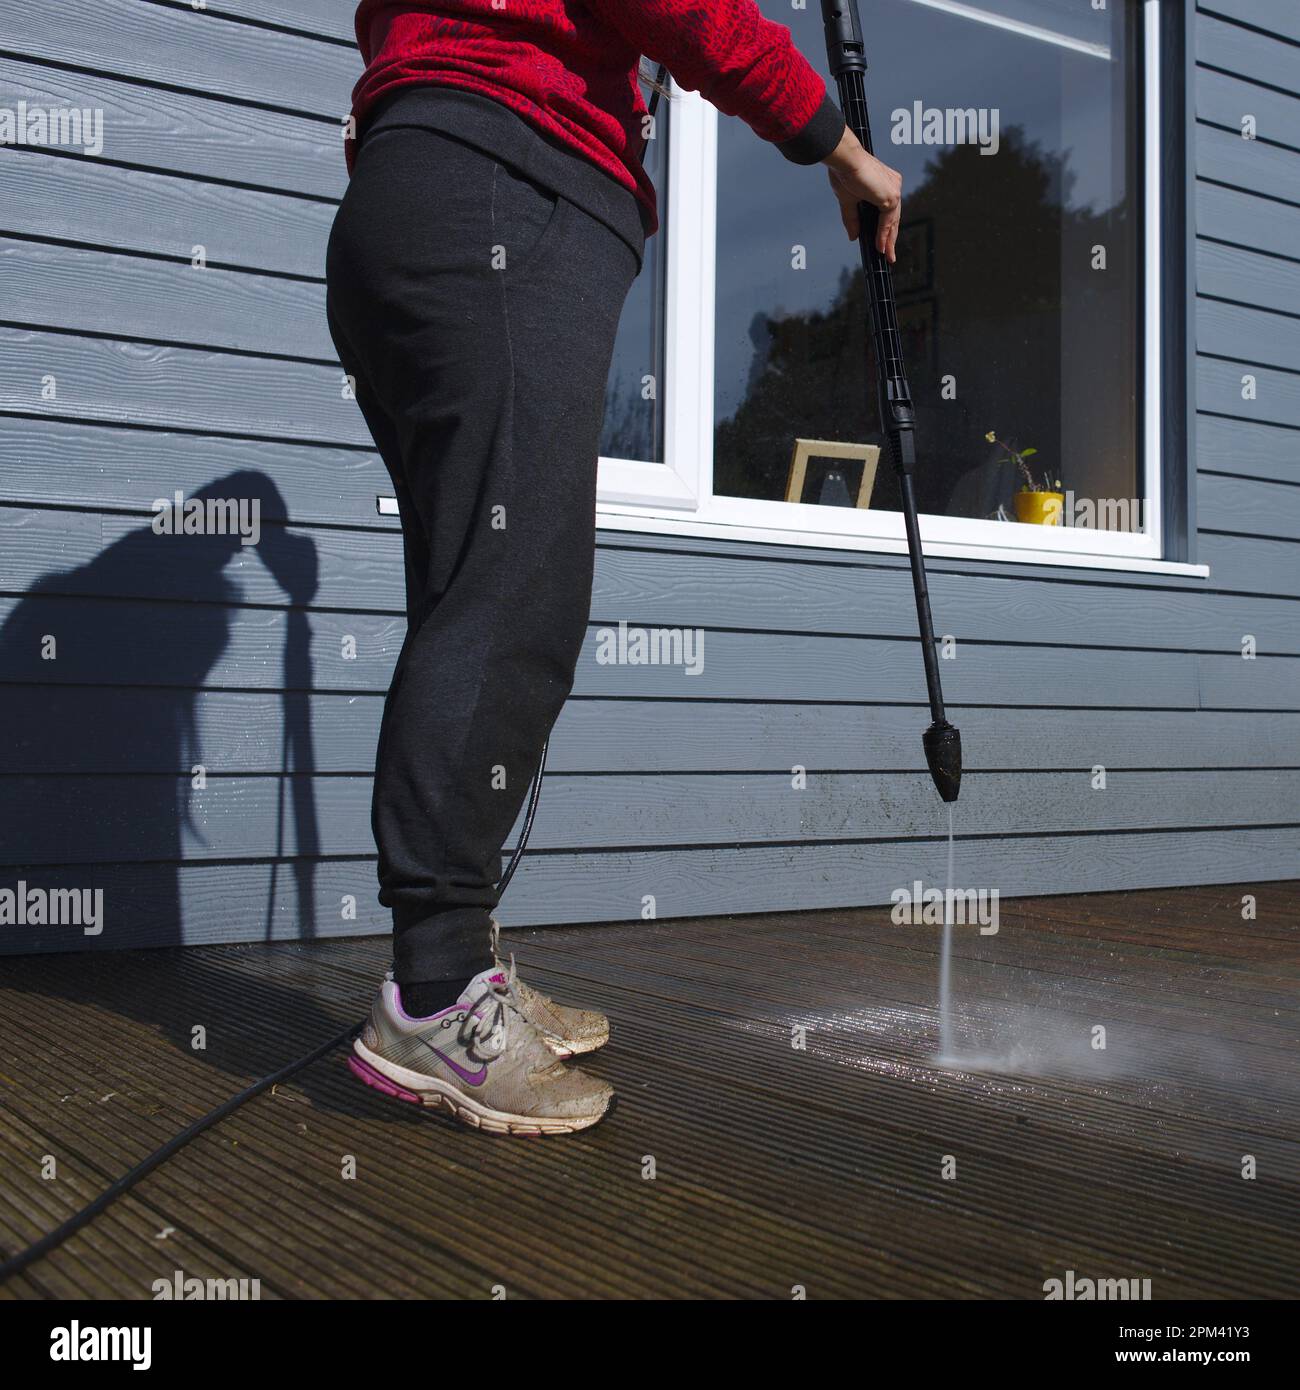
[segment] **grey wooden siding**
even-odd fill
[[[207,11],[147,0],[66,3],[55,24],[41,7],[0,0],[0,102],[103,107],[107,148],[98,160],[63,151],[0,149],[0,789],[0,882],[104,888],[108,925],[95,939],[49,928],[0,930],[0,950],[104,947],[382,931],[368,818],[369,772],[383,691],[402,633],[399,536],[373,505],[386,480],[353,404],[345,400],[323,318],[322,250],[345,175],[336,131],[357,69],[349,5],[310,0],[209,0]],[[931,564],[936,624],[959,641],[943,671],[969,770],[957,814],[961,881],[1019,894],[1294,877],[1300,841],[1300,24],[1291,0],[1216,0],[1195,18],[1196,558],[1212,566],[1210,580],[943,560]],[[920,762],[924,699],[906,567],[895,557],[602,532],[588,644],[574,697],[559,722],[533,846],[502,911],[508,924],[637,918],[651,895],[659,916],[883,902],[897,885],[941,877],[946,819]],[[274,484],[263,520],[282,557],[276,573],[252,550],[217,572],[183,547],[143,547],[153,498],[194,490],[245,469]],[[598,664],[595,631],[617,623],[705,630],[705,672]],[[306,603],[289,598],[314,563],[320,582]],[[33,644],[56,635],[58,660],[41,662]],[[1242,113],[1257,116],[1260,139],[1240,139]],[[1242,400],[1242,374],[1258,378],[1257,400]],[[1107,766],[1107,790],[1091,790],[1093,765]],[[1243,635],[1256,637],[1259,659],[1241,660]],[[790,788],[795,765],[809,769],[807,790]],[[190,787],[193,763],[207,768],[207,787]]]

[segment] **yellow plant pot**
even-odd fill
[[[1014,496],[1014,507],[1017,519],[1020,523],[1044,525],[1061,525],[1065,499],[1063,494],[1055,491],[1037,492],[1019,491]]]

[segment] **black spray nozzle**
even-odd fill
[[[947,803],[955,802],[958,798],[962,771],[961,743],[959,730],[945,720],[933,722],[923,735],[923,741],[927,763],[934,783],[943,801]]]

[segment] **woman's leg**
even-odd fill
[[[461,984],[491,962],[487,935],[505,839],[518,815],[544,741],[571,687],[588,617],[593,562],[596,460],[605,385],[619,313],[637,267],[632,251],[601,224],[478,151],[430,130],[397,127],[365,141],[331,241],[328,272],[331,320],[357,367],[367,410],[392,427],[384,458],[404,487],[403,503],[427,544],[408,547],[408,557],[428,554],[411,578],[410,631],[390,691],[376,770],[373,821],[379,850],[380,900],[394,910],[397,982]]]

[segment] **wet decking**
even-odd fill
[[[893,925],[884,909],[517,932],[510,939],[527,977],[558,995],[605,1008],[615,1021],[612,1044],[589,1064],[616,1084],[620,1103],[602,1125],[573,1138],[495,1141],[384,1099],[354,1082],[337,1052],[204,1134],[64,1247],[0,1289],[0,1296],[150,1296],[157,1278],[258,1278],[262,1297],[776,1297],[983,1297],[1040,1298],[1049,1278],[1150,1278],[1154,1298],[1300,1295],[1300,1087],[1296,1067],[1300,1011],[1300,884],[1261,885],[1002,902],[997,935],[957,928],[956,1049],[979,1064],[937,1065],[937,927]],[[0,1244],[7,1255],[57,1223],[189,1121],[359,1017],[389,957],[386,938],[324,943],[14,959],[0,961]],[[1243,921],[1244,894],[1257,898],[1257,916]]]

